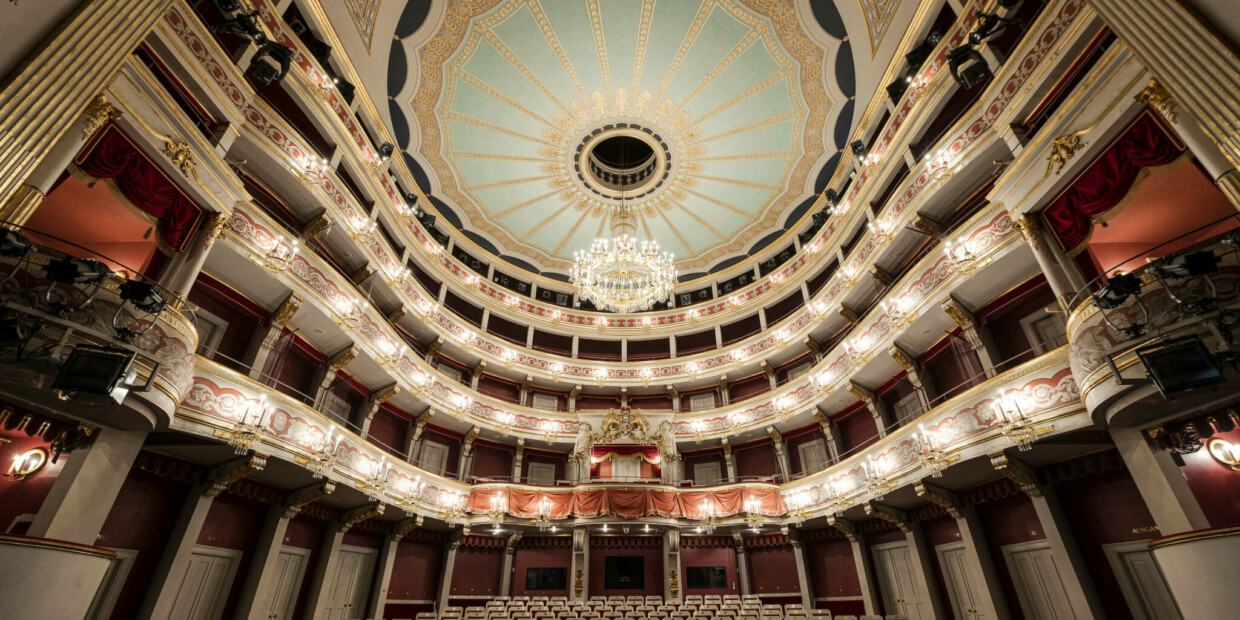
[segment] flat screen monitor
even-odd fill
[[[727,576],[726,567],[720,566],[713,566],[711,567],[686,567],[686,584],[688,589],[723,589],[727,588]]]
[[[536,568],[527,568],[525,586],[525,590],[567,590],[567,575],[568,569],[564,567],[540,567]]]
[[[623,589],[628,590],[644,588],[644,557],[607,557],[604,564],[605,582],[605,589]]]

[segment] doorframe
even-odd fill
[[[878,579],[880,591],[885,609],[889,608],[889,613],[896,614],[894,593],[889,593],[892,584],[884,584],[881,563],[877,561],[879,552],[885,552],[902,548],[907,551],[912,549],[908,541],[895,541],[894,542],[870,545],[870,550],[875,570],[875,575]],[[906,567],[910,574],[910,580],[909,587],[914,588],[914,595],[920,596],[915,592],[916,584],[912,582],[911,551],[909,557],[910,565]]]
[[[1120,558],[1122,554],[1133,551],[1140,551],[1149,552],[1148,544],[1152,539],[1116,543],[1103,544],[1102,548],[1110,566],[1114,572],[1122,593],[1133,616],[1140,620],[1146,615],[1141,611],[1140,598],[1133,589],[1131,581],[1125,577],[1128,573],[1123,562]],[[1151,553],[1151,557],[1166,585],[1165,576]],[[1178,604],[1172,597],[1171,602],[1178,608]],[[1163,620],[1161,619],[1145,619],[1149,620]]]
[[[282,553],[288,553],[292,555],[297,555],[303,559],[299,573],[295,584],[293,593],[292,604],[289,609],[290,614],[295,609],[297,600],[297,594],[300,592],[302,583],[304,581],[310,558],[311,550],[299,547],[281,545],[277,550],[277,556]],[[274,601],[276,590],[269,590],[265,607],[269,613]]]
[[[222,616],[223,608],[227,603],[228,597],[235,581],[244,552],[240,550],[236,550],[202,545],[195,545],[191,552],[191,557],[196,554],[228,559],[230,561],[228,573],[223,580],[224,586],[223,597],[214,601],[210,609],[209,617],[217,618]],[[183,584],[184,576],[181,577]]]
[[[1017,602],[1023,617],[1029,617],[1028,603],[1031,593],[1027,592],[1027,587],[1017,579],[1017,573],[1012,557],[1015,554],[1028,551],[1043,550],[1051,551],[1051,556],[1055,561],[1057,571],[1060,566],[1059,559],[1055,557],[1049,540],[1044,538],[1036,540],[1002,546],[1001,549],[1012,585],[1017,595]],[[1060,572],[1059,577],[1062,585],[1064,576]],[[1071,601],[1067,601],[1070,609],[1071,609]],[[1072,610],[1075,617],[1077,610]]]
[[[133,549],[106,548],[116,553],[116,557],[109,567],[103,584],[87,617],[96,620],[102,620],[110,617],[121,592],[126,582],[134,561],[139,554],[139,550]]]
[[[361,612],[363,615],[371,593],[371,587],[376,576],[376,572],[379,554],[379,550],[374,548],[348,545],[340,545],[340,552],[350,552],[369,556],[371,563],[370,570],[362,589],[366,596],[362,599]],[[341,564],[337,555],[335,563],[335,568],[338,572]]]
[[[961,595],[948,577],[947,564],[944,558],[945,552],[964,551],[967,555],[967,547],[963,540],[941,544],[934,547],[936,559],[945,584],[947,588],[948,602],[953,619],[965,618],[965,614],[961,613],[960,604],[964,602],[956,600]],[[967,563],[961,563],[966,573],[963,578],[967,581],[972,579],[971,575],[967,574],[969,567]]]

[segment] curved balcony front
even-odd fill
[[[24,233],[4,228],[3,257],[0,261],[0,324],[3,328],[0,362],[7,366],[1,382],[12,397],[70,413],[77,418],[124,430],[150,430],[167,425],[190,385],[198,333],[184,302],[143,277],[133,279],[107,268],[116,264],[93,252],[59,243],[57,249],[27,244]]]
[[[1234,329],[1240,318],[1240,262],[1233,235],[1200,243],[1148,263],[1124,276],[1115,271],[1105,283],[1078,294],[1079,301],[1068,319],[1067,330],[1071,347],[1070,362],[1085,404],[1099,424],[1124,427],[1135,426],[1164,417],[1167,399],[1176,399],[1176,409],[1183,412],[1221,398],[1215,389],[1193,388],[1236,384],[1235,374],[1226,372],[1225,364],[1234,364],[1236,341]]]

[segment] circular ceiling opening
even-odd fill
[[[648,164],[652,163],[654,151],[647,143],[637,138],[625,135],[616,135],[603,140],[596,145],[592,152],[592,156],[599,164],[615,169],[637,174]]]
[[[609,198],[621,200],[632,200],[644,196],[661,182],[668,171],[670,159],[665,145],[661,144],[657,136],[632,125],[597,130],[586,137],[579,151],[580,158],[576,164],[579,174],[594,193]]]

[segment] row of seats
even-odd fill
[[[692,595],[685,597],[684,603],[665,603],[660,596],[592,597],[587,601],[570,601],[565,597],[497,597],[486,602],[484,606],[468,607],[447,607],[438,614],[427,612],[418,614],[415,620],[638,620],[649,618],[660,620],[883,620],[883,616],[869,615],[859,617],[847,615],[834,616],[828,609],[804,609],[800,603],[783,605],[762,603],[757,595]],[[885,620],[905,620],[904,616],[888,615]]]

